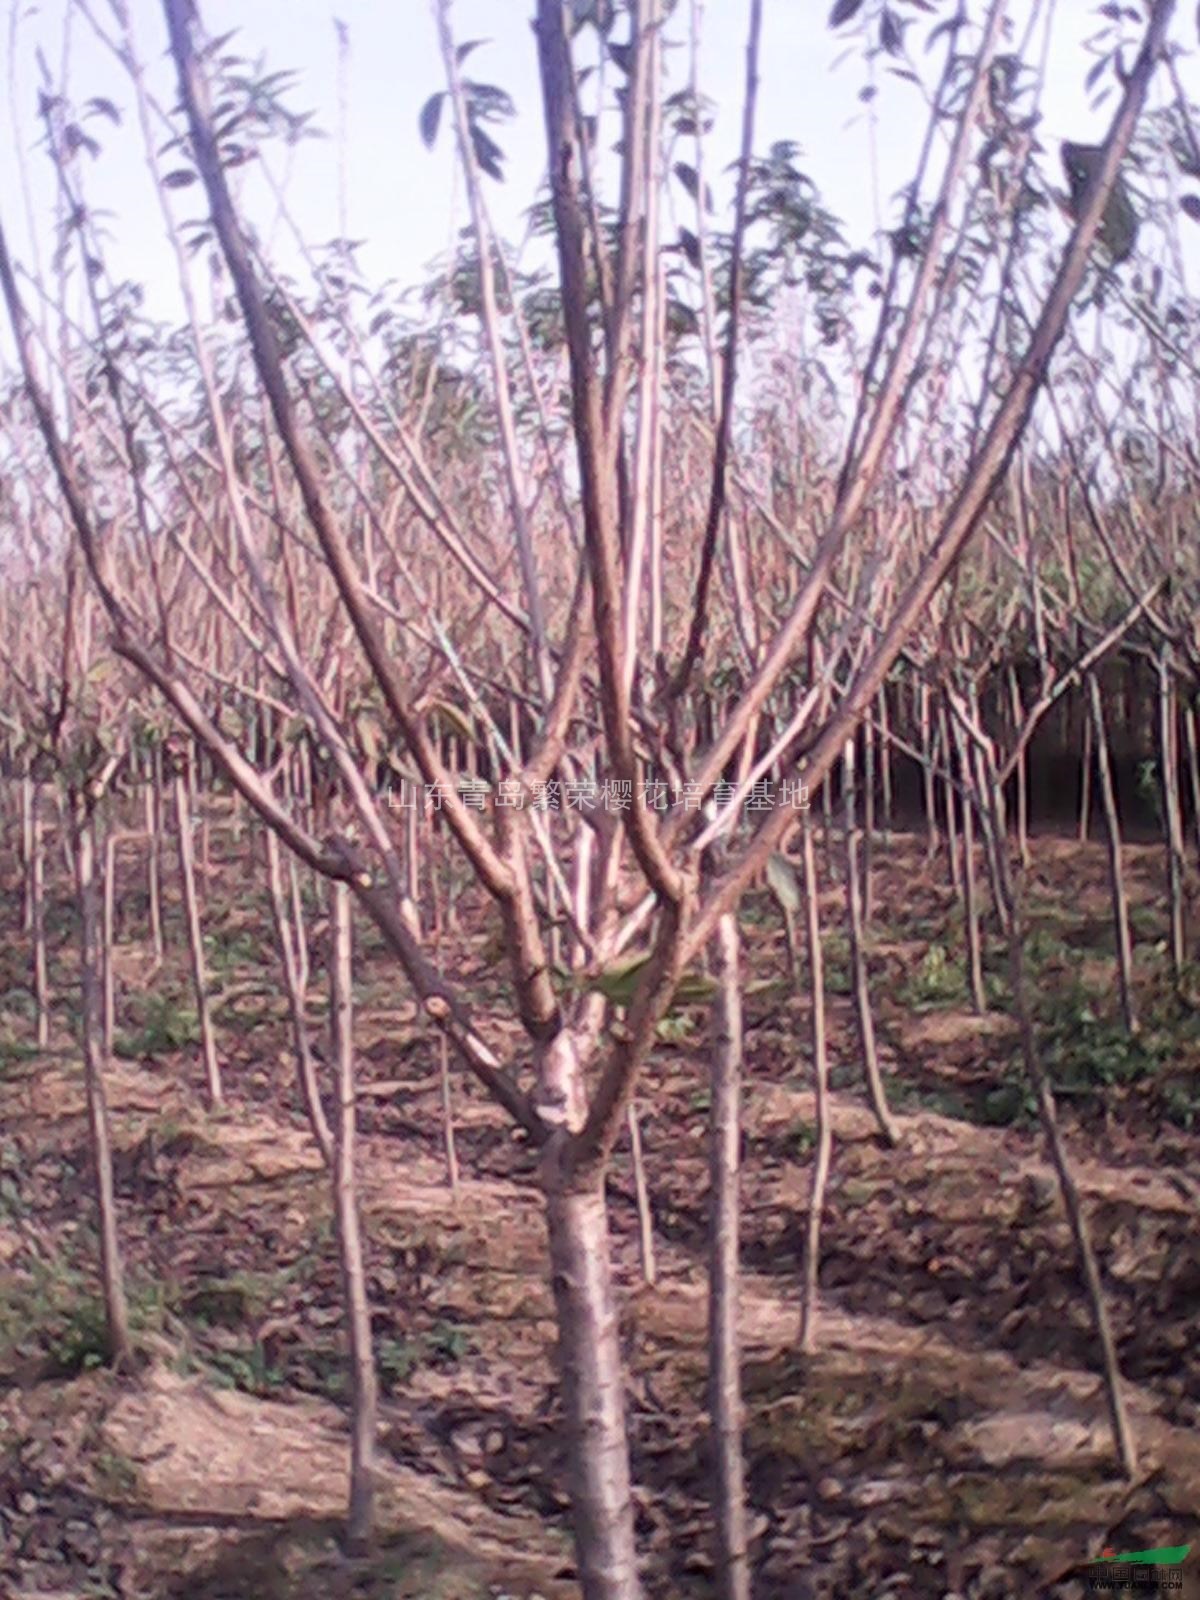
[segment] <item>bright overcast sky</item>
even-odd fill
[[[308,239],[321,244],[337,234],[338,16],[349,32],[348,215],[350,236],[368,241],[360,259],[370,281],[417,282],[427,261],[445,249],[455,220],[453,158],[446,125],[433,153],[424,148],[416,131],[420,106],[443,82],[429,0],[199,0],[210,33],[238,29],[233,48],[299,74],[290,104],[312,111],[330,139],[297,147],[288,181],[288,198]],[[845,219],[853,242],[868,243],[874,220],[867,121],[857,93],[867,80],[862,53],[826,27],[829,0],[766,0],[758,147],[793,138],[831,210]],[[456,38],[491,40],[470,58],[469,74],[507,89],[518,106],[517,120],[497,134],[509,158],[505,184],[486,183],[494,216],[507,237],[520,238],[522,210],[533,198],[543,167],[531,0],[455,0]],[[7,15],[3,50],[13,101],[0,143],[0,208],[19,255],[32,266],[14,143],[26,152],[40,227],[51,212],[49,163],[37,146],[35,45],[41,44],[57,75],[69,0],[23,1],[13,53]],[[149,192],[132,116],[118,130],[98,121],[87,125],[106,145],[101,157],[84,165],[91,203],[109,208],[113,267],[148,284],[154,312],[174,313],[174,272]],[[1093,28],[1095,0],[1059,0],[1045,106],[1047,139],[1095,140],[1112,110],[1112,101],[1098,116],[1088,110],[1082,84],[1090,61],[1081,43]],[[718,173],[733,157],[738,136],[748,0],[706,0],[701,87],[719,106],[709,170]],[[883,206],[910,172],[922,107],[916,88],[881,77],[879,149]],[[69,94],[74,103],[102,94],[129,113],[130,87],[78,12],[70,31]],[[165,53],[165,27],[157,0],[130,0],[145,59],[164,101],[175,98]],[[937,59],[922,50],[930,19],[905,9],[916,20],[909,36],[915,66],[930,79]],[[684,38],[689,0],[680,0],[672,32]],[[686,50],[670,58],[675,87],[684,81]],[[107,0],[90,0],[97,18],[107,22]],[[1016,17],[1027,15],[1029,0],[1013,0]],[[260,197],[253,205],[260,226],[266,225]]]

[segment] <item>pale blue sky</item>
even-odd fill
[[[420,0],[200,0],[210,32],[239,29],[235,46],[251,57],[265,51],[270,66],[298,70],[292,105],[316,111],[319,124],[333,136],[337,126],[337,15],[350,34],[349,232],[369,242],[361,258],[370,280],[418,281],[425,262],[445,248],[453,221],[453,157],[446,127],[434,152],[425,150],[417,134],[418,109],[443,80],[430,6]],[[834,65],[849,43],[827,28],[828,0],[767,0],[758,146],[786,137],[796,140],[831,209],[846,218],[852,238],[866,243],[873,223],[867,123],[857,96],[867,77],[860,50]],[[522,211],[534,195],[543,164],[530,0],[455,0],[454,27],[459,40],[485,36],[493,42],[471,56],[469,72],[508,90],[518,105],[518,118],[498,135],[509,157],[506,183],[487,183],[489,203],[504,233],[520,236]],[[88,124],[106,145],[100,160],[84,163],[92,202],[112,209],[113,265],[149,284],[155,310],[172,310],[174,273],[149,193],[132,118],[120,129]],[[709,164],[715,175],[732,159],[738,138],[747,0],[706,0],[702,80],[719,109]],[[1081,85],[1090,60],[1081,46],[1094,14],[1093,0],[1060,0],[1047,99],[1047,138],[1094,139],[1109,113],[1089,114]],[[43,225],[48,214],[49,174],[45,156],[37,150],[35,44],[41,42],[56,70],[68,0],[24,1],[18,30],[15,110]],[[308,238],[325,242],[337,233],[336,146],[332,138],[298,147],[288,185],[289,199]],[[884,204],[911,169],[921,106],[914,86],[879,78],[881,188]],[[103,94],[128,111],[130,89],[81,16],[75,15],[71,34],[70,89],[75,102]],[[173,82],[164,58],[165,30],[158,0],[131,0],[142,48],[162,97],[173,98]],[[9,125],[0,129],[0,207],[23,260],[31,260]],[[921,47],[929,22],[913,11],[912,54],[921,74],[932,74],[934,60]],[[672,57],[676,86],[686,71],[685,49]],[[673,32],[683,36],[688,0],[682,0]],[[92,0],[97,18],[107,19],[106,0]],[[261,222],[262,197],[246,193]],[[9,72],[6,5],[4,30],[5,72]],[[1028,0],[1014,0],[1015,15],[1026,14]]]

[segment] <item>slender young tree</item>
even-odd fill
[[[717,994],[714,1020],[717,1035],[712,1060],[710,1167],[710,1397],[716,1482],[714,1498],[718,1581],[723,1600],[749,1600],[750,1580],[744,1481],[738,1287],[740,1246],[739,1186],[741,1131],[742,1023],[740,941],[734,917],[721,920],[714,940]]]
[[[348,886],[340,881],[330,887],[330,968],[332,1053],[337,1089],[337,1110],[333,1168],[335,1214],[342,1271],[350,1367],[351,1417],[351,1455],[347,1547],[353,1554],[367,1550],[373,1536],[377,1408],[377,1388],[356,1177],[356,1103],[353,1024],[352,900]]]

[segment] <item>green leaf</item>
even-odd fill
[[[503,172],[500,164],[503,159],[503,151],[477,123],[472,123],[470,130],[470,135],[476,161],[482,171],[497,181],[503,181]]]
[[[1118,177],[1108,200],[1099,230],[1099,238],[1115,264],[1124,263],[1132,254],[1136,245],[1139,229],[1139,220],[1123,181]]]
[[[608,47],[610,56],[622,72],[628,77],[632,66],[632,46],[627,44],[610,43]]]
[[[429,708],[432,715],[439,719],[449,732],[458,734],[469,743],[474,737],[474,731],[471,723],[458,707],[449,702],[439,700],[433,703]]]
[[[616,19],[616,10],[613,0],[571,0],[572,33],[576,34],[585,26],[593,26],[604,36],[611,32]]]
[[[443,103],[445,98],[445,91],[439,91],[429,97],[421,109],[419,120],[419,129],[422,140],[427,148],[432,148],[436,140],[439,127]]]
[[[650,961],[650,954],[645,952],[606,969],[587,980],[588,989],[600,993],[614,1005],[625,1007],[630,1003],[643,973]]]
[[[774,999],[782,999],[791,993],[791,984],[785,979],[776,977],[765,979],[758,979],[742,986],[743,999],[766,996]]]
[[[1138,218],[1123,180],[1118,176],[1113,184],[1098,231],[1098,238],[1114,263],[1118,264],[1128,259],[1135,247],[1139,229]],[[1104,148],[1065,142],[1061,146],[1061,159],[1070,188],[1069,211],[1074,218],[1079,216],[1090,180],[1101,164]]]
[[[852,19],[862,7],[863,0],[835,0],[829,19],[829,27],[834,28],[839,27]]]
[[[650,953],[642,952],[583,980],[587,989],[600,993],[615,1006],[625,1010],[630,1005],[651,959]],[[688,969],[681,977],[676,987],[668,1014],[678,1006],[702,1003],[711,1000],[716,990],[715,982],[700,970]]]
[[[189,169],[177,169],[163,176],[163,186],[170,189],[180,189],[191,186],[198,180],[195,172]]]
[[[1009,1084],[990,1091],[985,1098],[982,1109],[982,1118],[985,1123],[992,1126],[1007,1126],[1016,1121],[1024,1108],[1026,1096],[1022,1088],[1015,1084]]]
[[[903,48],[903,28],[893,12],[885,7],[881,15],[880,36],[880,43],[885,52],[892,55],[901,55]]]
[[[673,996],[671,1010],[677,1006],[704,1003],[712,1000],[717,992],[717,985],[714,979],[700,971],[689,969],[682,974]]]
[[[803,899],[797,875],[790,861],[783,855],[777,852],[770,856],[767,863],[766,874],[768,885],[787,916],[794,916],[800,911]]]
[[[80,149],[86,149],[94,159],[100,152],[100,146],[97,141],[83,131],[77,124],[71,123],[64,128],[63,137],[68,149],[72,155]]]
[[[699,189],[699,182],[698,175],[694,167],[686,163],[676,162],[673,168],[674,173],[693,200],[698,199]]]

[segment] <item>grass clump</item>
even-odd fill
[[[948,955],[945,945],[932,943],[914,973],[898,988],[897,998],[904,1004],[918,1013],[945,1007],[953,1007],[965,1003],[967,996],[967,984],[965,968],[962,959]]]
[[[131,997],[131,1009],[134,1013],[133,1026],[118,1035],[114,1042],[114,1054],[126,1059],[144,1059],[171,1054],[199,1041],[199,1022],[197,1012],[177,995],[169,992],[156,992],[140,997]]]

